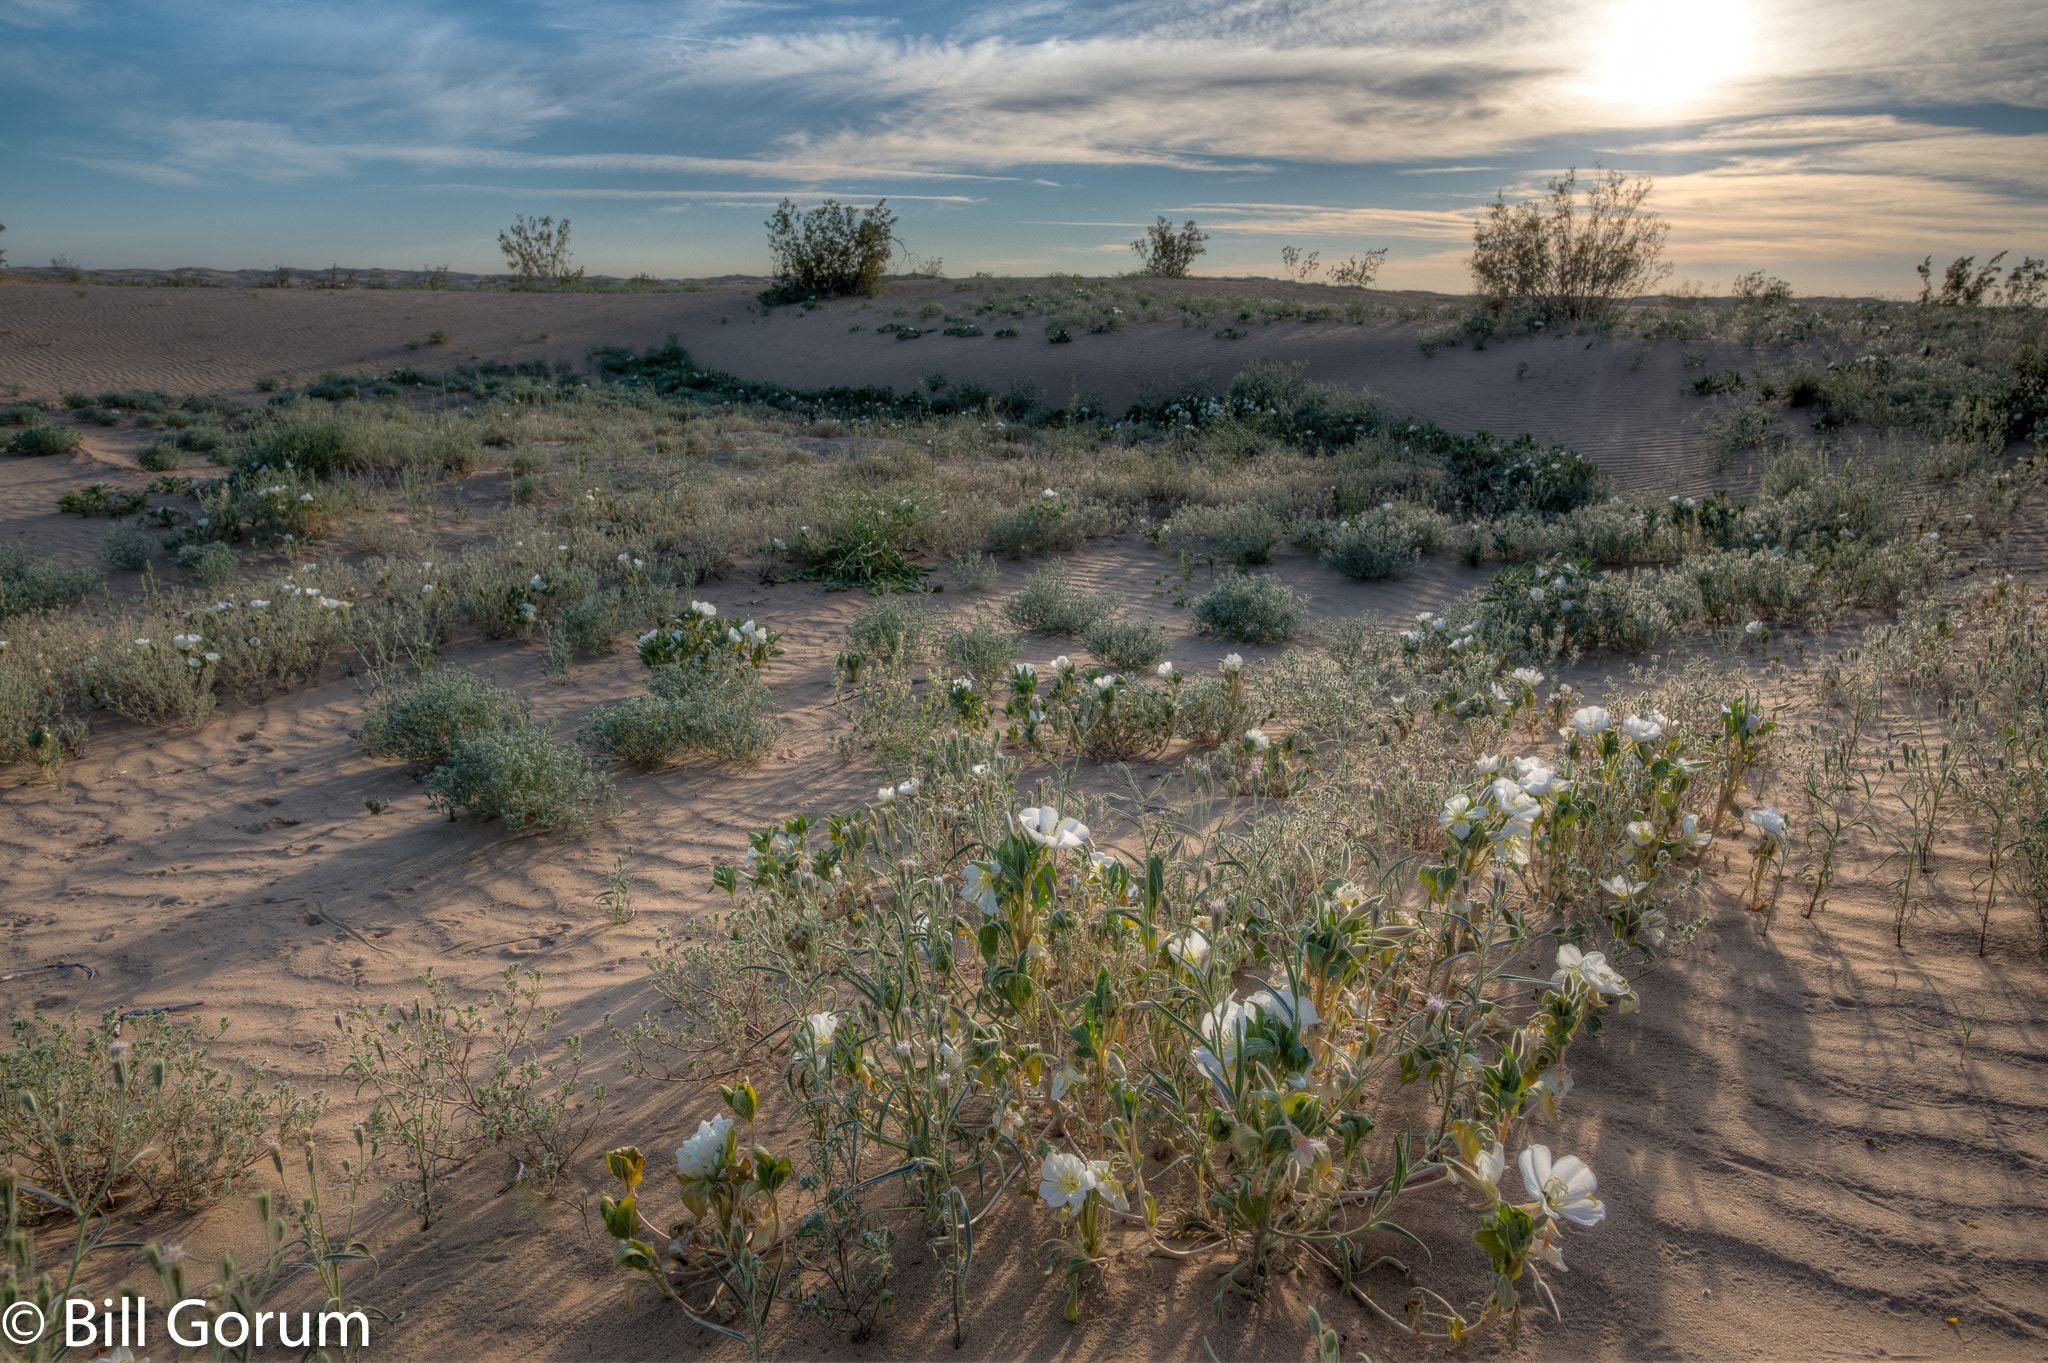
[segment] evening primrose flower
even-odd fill
[[[1072,667],[1071,661],[1067,655],[1058,655],[1051,664],[1055,671],[1064,672]]]
[[[894,803],[897,795],[896,787],[889,785],[884,785],[878,789],[876,796],[876,802],[881,805],[889,805]]]
[[[1476,772],[1489,775],[1497,773],[1500,769],[1503,761],[1502,757],[1498,755],[1489,755],[1477,759],[1473,764]]]
[[[822,1076],[829,1068],[832,1042],[840,1021],[836,1013],[821,1012],[807,1015],[799,1025],[794,1049],[800,1058],[806,1061]]]
[[[1524,1116],[1540,1110],[1553,1121],[1558,1120],[1560,1103],[1575,1084],[1569,1073],[1559,1066],[1542,1071],[1537,1081],[1528,1088]]]
[[[1553,987],[1562,990],[1575,978],[1604,996],[1617,997],[1629,993],[1628,983],[1609,963],[1603,952],[1584,952],[1576,946],[1568,943],[1559,945],[1555,970],[1551,983]]]
[[[1439,824],[1448,831],[1453,838],[1462,841],[1472,832],[1473,804],[1471,798],[1461,794],[1447,799],[1439,814]]]
[[[1246,731],[1244,737],[1257,753],[1264,754],[1270,747],[1270,739],[1260,728],[1253,728]]]
[[[1704,848],[1712,842],[1714,834],[1700,827],[1698,814],[1688,813],[1682,817],[1680,828],[1681,837],[1691,847],[1697,849]]]
[[[1556,770],[1535,759],[1516,759],[1517,783],[1525,792],[1538,799],[1565,792],[1573,784],[1568,780],[1560,779]]]
[[[1541,1203],[1546,1214],[1586,1228],[1604,1221],[1606,1208],[1596,1196],[1597,1178],[1579,1157],[1569,1155],[1554,1159],[1549,1148],[1541,1144],[1528,1147],[1519,1156],[1518,1165],[1524,1186],[1531,1197]]]
[[[1461,1180],[1474,1187],[1494,1191],[1506,1167],[1504,1147],[1497,1142],[1489,1149],[1479,1150],[1470,1161],[1469,1172],[1460,1171],[1459,1176]]]
[[[1087,1171],[1092,1189],[1113,1207],[1120,1211],[1128,1210],[1128,1205],[1121,1184],[1114,1174],[1108,1161],[1096,1160],[1087,1162]]]
[[[1192,928],[1168,938],[1166,950],[1170,957],[1192,970],[1200,970],[1210,951],[1210,944],[1206,935],[1197,929]]]
[[[1531,690],[1541,686],[1545,680],[1545,674],[1536,669],[1524,667],[1515,669],[1510,676]]]
[[[1320,1017],[1312,1000],[1283,987],[1257,991],[1246,1000],[1245,1007],[1255,1013],[1282,1021],[1296,1030],[1305,1030],[1319,1024]]]
[[[1090,830],[1071,817],[1062,818],[1054,806],[1021,809],[1016,817],[1017,824],[1033,842],[1057,851],[1076,849],[1090,840]]]
[[[1655,826],[1644,820],[1637,820],[1629,823],[1626,830],[1631,845],[1639,849],[1647,847],[1658,841],[1658,832]]]
[[[1064,1152],[1056,1152],[1046,1158],[1042,1165],[1038,1194],[1050,1209],[1072,1215],[1079,1212],[1094,1184],[1087,1163],[1077,1156]]]
[[[1235,674],[1241,672],[1244,660],[1240,654],[1232,653],[1225,657],[1219,666],[1219,670],[1226,674]]]
[[[1647,892],[1650,887],[1650,883],[1633,881],[1624,875],[1618,874],[1599,881],[1601,886],[1625,902],[1632,901]]]
[[[1745,812],[1745,820],[1759,829],[1764,836],[1782,841],[1787,837],[1788,825],[1783,813],[1774,807],[1760,805]]]
[[[912,778],[898,784],[896,788],[896,794],[905,797],[916,795],[921,788],[921,781],[916,778]]]
[[[1582,736],[1597,736],[1608,731],[1612,724],[1611,713],[1604,708],[1596,706],[1586,706],[1575,711],[1571,720],[1573,731]]]
[[[1654,742],[1664,734],[1664,718],[1655,712],[1647,716],[1631,716],[1624,721],[1623,728],[1630,739],[1639,742]]]
[[[678,1174],[686,1180],[702,1180],[714,1177],[718,1170],[733,1123],[731,1118],[722,1116],[708,1121],[700,1121],[699,1130],[677,1149],[676,1162]]]
[[[1170,660],[1159,664],[1155,670],[1157,676],[1163,680],[1171,678],[1174,674],[1174,668]]]

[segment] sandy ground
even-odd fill
[[[1682,354],[1695,349],[1715,368],[1742,362],[1733,348],[1662,341],[1637,361],[1632,341],[1579,337],[1531,339],[1421,354],[1418,324],[1246,323],[1242,340],[1217,340],[1213,328],[1154,323],[1048,345],[1037,316],[1020,319],[1020,338],[923,336],[908,343],[872,331],[891,309],[937,303],[950,309],[973,297],[938,281],[900,283],[872,310],[846,300],[804,314],[792,307],[764,313],[753,300],[758,283],[717,285],[695,293],[619,295],[355,290],[161,289],[43,284],[0,287],[0,390],[18,383],[30,397],[136,386],[257,398],[253,384],[259,375],[382,372],[406,364],[425,371],[478,359],[584,364],[593,346],[656,346],[674,335],[697,362],[750,378],[800,386],[882,383],[907,392],[935,370],[1002,391],[1018,379],[1034,382],[1043,400],[1059,404],[1072,396],[1118,412],[1151,391],[1171,391],[1204,377],[1219,388],[1255,360],[1298,364],[1309,379],[1350,389],[1366,388],[1454,430],[1534,435],[1566,442],[1609,467],[1622,491],[1694,494],[1718,484],[1702,460],[1696,419],[1703,403],[1683,390]],[[1330,302],[1345,292],[1276,282],[1245,284],[1186,281],[1186,290]],[[447,331],[452,343],[406,347]]]
[[[1896,951],[1874,855],[1851,861],[1826,913],[1809,922],[1788,913],[1768,939],[1737,905],[1748,856],[1709,853],[1705,889],[1673,916],[1714,919],[1688,951],[1638,977],[1646,1008],[1573,1053],[1577,1078],[1561,1142],[1598,1170],[1609,1221],[1573,1237],[1561,1322],[1533,1319],[1523,1351],[1541,1358],[2048,1357],[2048,1260],[2038,1230],[2048,1166],[2048,1027],[2039,953],[2015,910],[1977,958],[1969,882],[1977,856],[1961,824],[1938,854],[1933,904]],[[310,689],[230,712],[197,734],[169,735],[102,721],[63,791],[0,772],[0,972],[56,960],[90,960],[99,978],[40,976],[0,986],[10,1011],[97,1012],[196,1000],[235,1024],[221,1050],[330,1093],[329,1156],[364,1109],[342,1079],[333,1015],[356,1004],[409,999],[427,966],[475,996],[512,962],[536,966],[573,1029],[657,1004],[638,959],[659,925],[686,932],[714,903],[709,867],[744,850],[744,833],[794,811],[847,809],[874,789],[873,772],[837,761],[829,663],[858,599],[737,574],[708,594],[788,631],[774,677],[785,733],[776,755],[748,773],[693,769],[621,777],[629,812],[583,838],[508,839],[498,827],[446,822],[394,766],[365,759],[346,734],[362,714],[356,682],[335,672]],[[900,380],[910,360],[825,318],[758,323],[740,296],[376,295],[7,288],[0,298],[0,377],[39,392],[129,385],[241,391],[255,373],[401,363],[404,339],[446,326],[484,355],[578,355],[592,343],[659,341],[671,329],[708,363],[794,382]],[[735,1356],[648,1298],[622,1315],[590,1177],[550,1202],[512,1188],[502,1159],[485,1156],[460,1173],[448,1216],[423,1235],[401,1207],[371,1207],[364,1230],[384,1269],[354,1294],[401,1318],[372,1353],[390,1359]],[[1265,1302],[1210,1312],[1210,1271],[1127,1258],[1073,1328],[1059,1320],[1060,1287],[1038,1271],[1042,1219],[1022,1200],[993,1216],[977,1273],[966,1347],[954,1355],[929,1290],[930,1255],[908,1238],[899,1250],[901,1318],[859,1350],[806,1326],[785,1327],[775,1356],[1153,1358],[1304,1356],[1306,1304],[1320,1303],[1354,1350],[1386,1359],[1418,1354],[1314,1277],[1280,1281]],[[1569,394],[1605,391],[1616,422],[1671,431],[1676,378],[1556,341],[1423,358],[1391,329],[1281,327],[1268,353],[1309,357],[1319,378],[1351,373],[1389,395],[1504,412],[1545,388],[1512,377],[1519,358],[1556,356],[1547,399],[1561,435],[1596,450],[1602,407],[1571,427]],[[94,433],[77,456],[0,462],[0,530],[91,562],[102,524],[52,516],[54,492],[116,465],[133,432]],[[550,685],[533,646],[479,643],[451,657],[520,690],[569,729],[594,705],[640,689],[630,653],[580,664],[565,685]],[[1277,565],[1325,618],[1441,606],[1485,575],[1440,561],[1405,584],[1358,584],[1290,554]],[[1180,666],[1210,668],[1224,651],[1147,593],[1165,557],[1133,536],[1076,555],[1077,575],[1168,627]],[[699,1086],[620,1084],[596,1142],[667,1151],[718,1101]],[[1225,343],[1165,330],[1077,340],[1065,365],[1099,342],[1103,388],[1217,354]],[[1458,1301],[1485,1291],[1454,1192],[1410,1221],[1439,1257],[1421,1278]],[[248,1241],[255,1222],[244,1204],[142,1226],[208,1255]],[[601,871],[627,846],[637,849],[639,917],[614,927],[594,901]],[[1367,1284],[1395,1310],[1407,1286],[1383,1268]],[[1965,1056],[1955,1037],[1955,1012],[1984,1018]],[[1071,646],[1032,639],[1024,655],[1042,660]]]

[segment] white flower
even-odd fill
[[[1629,993],[1628,982],[1609,964],[1603,952],[1582,952],[1580,948],[1567,943],[1559,946],[1552,982],[1553,987],[1562,990],[1575,978],[1604,996],[1617,997]]]
[[[921,782],[915,778],[911,778],[899,783],[896,788],[896,794],[905,797],[915,795],[921,789]]]
[[[731,1118],[722,1116],[708,1121],[700,1121],[699,1130],[677,1149],[676,1161],[678,1173],[686,1180],[699,1180],[711,1178],[717,1173],[733,1123]]]
[[[881,805],[889,805],[894,803],[897,795],[897,788],[888,784],[879,788],[876,797],[876,802]]]
[[[1476,1187],[1494,1189],[1505,1170],[1505,1154],[1503,1145],[1497,1142],[1488,1150],[1479,1150],[1472,1162],[1470,1175],[1461,1175],[1462,1180]]]
[[[1058,495],[1054,489],[1048,487],[1041,492],[1040,497],[1041,501],[1049,501],[1056,500]]]
[[[1600,884],[1612,894],[1626,902],[1638,898],[1650,888],[1649,883],[1633,881],[1625,875],[1617,874],[1601,881]]]
[[[963,867],[963,883],[959,897],[975,906],[984,917],[994,917],[998,911],[999,902],[994,868],[986,863],[970,862]]]
[[[1317,1025],[1320,1019],[1313,1001],[1303,994],[1299,996],[1285,988],[1257,991],[1246,1000],[1245,1008],[1264,1016],[1281,1021],[1294,1030],[1301,1031]]]
[[[1117,679],[1115,674],[1095,677],[1092,681],[1098,692],[1106,692],[1115,686]]]
[[[1496,773],[1500,770],[1503,759],[1498,755],[1491,755],[1478,758],[1473,764],[1476,772],[1490,775]]]
[[[616,561],[623,564],[631,562],[631,555],[626,552],[622,552],[617,557]]]
[[[1688,812],[1681,820],[1681,836],[1688,845],[1694,848],[1703,848],[1710,844],[1713,836],[1711,832],[1701,829],[1699,825],[1699,815]]]
[[[716,607],[708,602],[693,600],[690,606],[691,611],[702,618],[715,618],[718,612]]]
[[[1056,672],[1064,672],[1070,669],[1072,665],[1067,655],[1058,655],[1051,664]]]
[[[1640,742],[1654,742],[1663,735],[1664,729],[1663,717],[1654,712],[1648,716],[1631,716],[1623,722],[1623,729],[1632,740]]]
[[[1604,708],[1596,706],[1588,706],[1575,711],[1571,721],[1573,729],[1576,733],[1586,736],[1594,736],[1604,733],[1611,727],[1612,721],[1610,713]]]
[[[533,574],[529,581],[529,586],[535,589],[540,589],[544,587],[544,578],[538,574]]]
[[[1270,747],[1270,739],[1260,728],[1253,728],[1246,731],[1244,737],[1246,742],[1250,744],[1257,753],[1264,754]]]
[[[1073,818],[1062,818],[1056,808],[1048,806],[1023,809],[1017,814],[1016,821],[1028,837],[1040,845],[1051,847],[1056,851],[1076,849],[1086,843],[1090,837],[1090,830]]]
[[[1036,666],[1027,662],[1020,662],[1013,665],[1013,675],[1020,680],[1036,680]]]
[[[1243,666],[1243,660],[1240,654],[1231,653],[1223,660],[1219,666],[1220,671],[1227,674],[1232,674],[1240,672]]]
[[[793,1049],[800,1060],[807,1061],[818,1074],[823,1075],[829,1070],[832,1041],[840,1021],[836,1013],[821,1012],[807,1015],[799,1024]]]
[[[1515,669],[1510,675],[1529,689],[1533,690],[1541,685],[1545,679],[1545,674],[1536,669],[1524,667]]]
[[[1475,814],[1471,797],[1461,794],[1447,799],[1439,814],[1439,825],[1449,831],[1452,837],[1461,841],[1470,835]]]
[[[1572,781],[1559,779],[1557,772],[1537,759],[1517,759],[1518,785],[1531,796],[1539,798],[1562,793],[1569,789]]]
[[[422,595],[431,596],[437,591],[435,584],[428,583],[422,586]]]
[[[1748,810],[1745,815],[1745,820],[1756,827],[1767,837],[1783,840],[1787,836],[1788,826],[1785,817],[1777,808],[1768,806],[1760,806]]]
[[[970,774],[978,778],[985,776],[990,772],[990,765],[986,763],[976,763],[970,769]]]
[[[1038,1195],[1051,1209],[1072,1214],[1079,1212],[1094,1184],[1087,1163],[1077,1156],[1062,1151],[1047,1157],[1042,1165]]]
[[[1128,1210],[1128,1205],[1121,1184],[1115,1177],[1108,1161],[1089,1161],[1086,1167],[1093,1189],[1107,1202],[1118,1210]]]
[[[1543,1210],[1553,1217],[1560,1217],[1580,1226],[1589,1227],[1600,1223],[1605,1217],[1605,1206],[1596,1196],[1597,1178],[1579,1157],[1569,1155],[1554,1160],[1548,1146],[1531,1145],[1520,1154],[1518,1165],[1524,1186],[1530,1196],[1543,1204]]]
[[[1159,664],[1155,670],[1157,676],[1163,679],[1170,679],[1174,673],[1173,663],[1167,661]]]
[[[1338,887],[1333,896],[1336,902],[1347,911],[1354,911],[1364,905],[1368,897],[1366,891],[1355,883],[1345,882]]]
[[[1197,929],[1192,928],[1168,938],[1165,951],[1173,958],[1192,970],[1199,970],[1210,952],[1210,942],[1206,935]]]
[[[1658,840],[1657,829],[1647,821],[1637,820],[1629,823],[1626,828],[1626,832],[1632,845],[1638,849],[1646,847]]]
[[[1559,1105],[1574,1085],[1571,1076],[1559,1066],[1541,1072],[1538,1081],[1529,1087],[1525,1115],[1531,1115],[1540,1108],[1551,1120],[1558,1120]]]
[[[1528,592],[1529,599],[1534,603],[1539,604],[1543,603],[1546,598],[1546,591],[1541,587],[1531,587]]]
[[[272,603],[266,599],[252,599],[247,603],[251,608],[260,609],[266,608]],[[325,598],[322,599],[324,604]]]
[[[1749,636],[1753,637],[1762,633],[1764,629],[1762,622],[1758,620],[1750,620],[1745,626],[1745,633]]]

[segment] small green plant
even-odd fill
[[[1085,592],[1073,583],[1071,569],[1064,560],[1054,560],[1031,574],[1021,589],[1003,604],[1003,614],[1018,629],[1051,635],[1078,636],[1114,612],[1117,603],[1112,596]]]
[[[1441,513],[1414,504],[1391,504],[1362,513],[1354,522],[1343,522],[1329,536],[1321,552],[1322,560],[1350,577],[1370,581],[1404,578],[1413,573],[1418,557],[1441,546],[1449,533],[1449,523]]]
[[[889,504],[864,496],[844,513],[830,532],[822,536],[805,529],[792,550],[810,565],[789,575],[789,579],[823,582],[829,591],[862,590],[877,595],[893,592],[926,590],[930,570],[909,560],[900,544],[916,520],[915,505],[907,498]]]
[[[690,756],[745,763],[756,761],[771,751],[779,733],[769,689],[756,670],[715,654],[690,662],[655,668],[651,692],[593,712],[582,736],[594,751],[646,770],[655,770]]]
[[[1016,639],[985,616],[978,616],[970,624],[950,626],[942,635],[940,649],[947,670],[954,676],[966,676],[987,691],[999,685],[1009,672],[1017,657],[1018,647]]]
[[[140,571],[148,566],[151,548],[149,538],[132,526],[119,526],[109,530],[102,540],[102,554],[113,567],[128,571]]]
[[[158,439],[137,453],[137,464],[143,469],[155,472],[169,472],[182,468],[184,461],[184,454],[174,439]]]
[[[622,926],[630,922],[634,916],[633,893],[634,877],[629,867],[635,850],[629,847],[622,853],[615,856],[613,866],[603,874],[604,888],[597,894],[597,901],[606,911],[615,924]]]
[[[1260,645],[1283,643],[1300,636],[1307,623],[1306,599],[1292,591],[1275,575],[1232,572],[1219,580],[1215,587],[1192,602],[1191,610],[1200,629],[1237,642]]]
[[[17,543],[12,545],[0,545],[0,621],[28,611],[48,610],[77,602],[99,588],[103,579],[95,570],[64,568],[51,559],[32,559],[24,545]]]
[[[1097,622],[1086,631],[1082,641],[1091,653],[1111,668],[1134,669],[1151,666],[1164,658],[1171,643],[1164,630],[1149,622],[1105,618]]]
[[[350,734],[372,756],[397,758],[405,763],[408,776],[421,781],[449,761],[458,748],[471,741],[511,730],[528,724],[530,708],[515,692],[495,686],[476,673],[454,668],[437,668],[423,673],[413,684],[376,693],[366,708],[364,725]]]
[[[240,556],[227,544],[217,540],[205,543],[183,545],[174,553],[174,563],[191,573],[195,580],[210,591],[218,591],[232,584],[239,575],[241,564]]]
[[[935,621],[932,610],[921,602],[890,596],[868,604],[857,611],[847,628],[846,636],[849,649],[867,658],[886,663],[923,657],[934,631]]]
[[[122,490],[105,481],[97,481],[74,492],[62,494],[58,500],[58,511],[83,517],[104,514],[113,517],[137,514],[147,506],[148,492]]]
[[[993,557],[978,551],[954,557],[949,564],[949,575],[956,586],[965,591],[982,592],[993,586],[1000,573],[1000,566]]]
[[[65,453],[79,446],[82,438],[77,430],[46,424],[30,426],[16,435],[7,447],[10,453],[28,456],[45,456]]]
[[[517,831],[546,832],[564,829],[581,830],[610,815],[616,799],[611,784],[577,749],[555,741],[546,727],[528,720],[520,726],[471,739],[455,748],[444,764],[429,774],[423,784],[431,804],[448,812],[451,821],[462,811],[481,821],[500,820]]]

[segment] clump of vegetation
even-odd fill
[[[102,554],[111,565],[127,571],[141,571],[149,562],[151,547],[148,537],[132,526],[120,526],[110,530],[102,541]]]
[[[607,816],[616,802],[613,787],[582,752],[553,738],[548,726],[529,720],[519,726],[466,741],[455,749],[444,764],[428,775],[423,785],[431,803],[449,813],[465,812],[482,821],[501,820],[514,830],[538,832],[585,828]]]
[[[1070,567],[1064,560],[1056,560],[1031,573],[1022,588],[1002,605],[1004,615],[1017,629],[1058,636],[1080,636],[1092,626],[1113,614],[1118,604],[1112,596],[1087,592],[1074,584]]]
[[[10,453],[27,456],[48,456],[69,452],[81,443],[82,436],[75,430],[50,424],[33,424],[16,434],[7,447]]]
[[[651,771],[692,756],[743,763],[756,761],[771,750],[780,730],[774,718],[771,694],[759,671],[730,655],[712,654],[688,663],[655,668],[649,693],[594,711],[582,736],[594,751]]]
[[[1550,180],[1545,197],[1515,205],[1500,196],[1474,228],[1474,250],[1469,262],[1476,292],[1496,317],[1513,306],[1540,322],[1589,322],[1607,316],[1618,301],[1642,294],[1671,270],[1661,258],[1670,223],[1644,206],[1654,186],[1646,176],[1632,181],[1618,171],[1609,171],[1586,186],[1582,204],[1575,169]]]
[[[175,551],[174,562],[187,571],[203,586],[214,591],[224,589],[238,578],[241,568],[241,559],[231,546],[219,541],[184,544]]]
[[[517,215],[512,226],[499,234],[498,243],[517,284],[555,286],[581,282],[583,269],[570,270],[570,221],[566,217],[557,223],[550,216],[530,219],[525,215]]]
[[[830,591],[860,590],[875,594],[926,590],[930,570],[912,561],[903,550],[903,542],[915,521],[915,508],[906,498],[891,506],[863,496],[837,515],[831,528],[822,534],[803,531],[792,550],[809,565],[789,575],[792,579],[823,582]]]
[[[77,602],[99,588],[103,580],[100,574],[90,569],[61,567],[55,560],[32,558],[24,544],[0,545],[0,621],[30,611],[50,610]]]
[[[350,733],[370,756],[395,758],[405,763],[407,776],[421,781],[450,761],[457,750],[471,741],[530,726],[530,706],[513,691],[495,686],[474,672],[456,668],[434,668],[422,674],[414,683],[375,694],[367,707],[363,727]]]
[[[864,210],[828,198],[815,208],[800,212],[792,201],[785,198],[766,222],[774,283],[762,299],[771,304],[844,296],[880,296],[885,268],[895,248],[896,216],[887,210],[885,198]]]
[[[323,1094],[303,1095],[290,1083],[264,1084],[261,1070],[247,1069],[238,1077],[210,1058],[229,1027],[225,1018],[216,1028],[182,1024],[162,1013],[123,1017],[110,1011],[94,1025],[73,1016],[58,1022],[38,1012],[11,1019],[11,1052],[0,1052],[0,1161],[73,1204],[138,1188],[143,1208],[191,1210],[227,1198],[245,1185],[257,1165],[269,1162],[271,1144],[304,1141],[327,1105]],[[110,1055],[117,1072],[114,1084],[107,1081]]]
[[[1159,278],[1182,278],[1187,276],[1195,257],[1206,252],[1207,233],[1200,231],[1194,220],[1188,220],[1178,231],[1162,214],[1144,235],[1131,243],[1131,248],[1139,258],[1141,275]]]
[[[1171,641],[1163,629],[1149,622],[1106,618],[1095,623],[1086,630],[1083,641],[1089,652],[1112,668],[1135,669],[1151,666],[1165,657]]]
[[[1231,572],[1222,577],[1211,590],[1195,599],[1190,608],[1200,629],[1240,643],[1263,645],[1283,643],[1300,636],[1307,623],[1306,599],[1292,591],[1277,575]]]
[[[1410,504],[1391,504],[1362,513],[1354,522],[1343,522],[1327,536],[1320,553],[1323,560],[1352,578],[1371,581],[1409,577],[1419,557],[1440,548],[1451,530],[1447,518],[1433,510]]]

